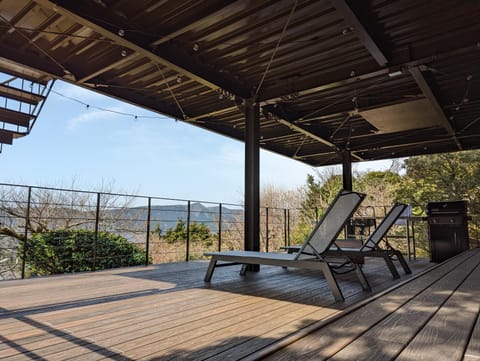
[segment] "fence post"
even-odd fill
[[[222,203],[219,203],[219,207],[218,228],[218,249],[219,253],[221,251],[222,235]]]
[[[184,259],[188,262],[189,261],[190,243],[190,224],[191,206],[191,202],[192,201],[188,200],[187,207],[187,215],[186,234],[186,259]]]
[[[270,208],[266,207],[266,214],[265,212],[266,218],[266,252],[269,252],[269,209]]]
[[[409,260],[411,260],[411,253],[410,236],[410,221],[407,216],[405,221],[406,227],[407,248],[408,261]]]
[[[25,277],[25,273],[26,261],[28,242],[28,227],[30,215],[31,199],[32,188],[30,185],[28,188],[27,203],[25,218],[24,241],[23,246],[22,264],[21,277],[23,280]]]
[[[148,266],[149,264],[149,251],[150,237],[150,233],[151,213],[151,197],[148,197],[147,214],[147,218],[146,223],[147,221],[146,228],[146,243],[145,250],[146,248],[145,265]]]
[[[290,209],[287,209],[287,237],[288,245],[289,247],[291,243],[290,240]]]
[[[413,259],[416,260],[416,247],[415,230],[415,222],[412,218],[412,235],[413,253]]]
[[[287,209],[284,209],[284,246],[288,246],[287,241]]]
[[[96,212],[95,223],[94,244],[93,253],[93,271],[96,271],[96,266],[97,250],[98,232],[99,228],[100,212],[100,205],[101,195],[102,194],[98,193],[97,194]]]

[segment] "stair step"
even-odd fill
[[[0,96],[34,105],[38,104],[38,103],[44,99],[44,97],[40,95],[9,86],[5,84],[0,84]]]
[[[30,120],[34,118],[33,116],[28,114],[11,110],[10,109],[0,108],[0,122],[3,122],[11,124],[28,128],[30,124]]]
[[[7,130],[0,129],[0,143],[12,145],[14,136],[13,137],[14,133]]]

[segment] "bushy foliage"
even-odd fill
[[[190,241],[195,242],[200,242],[204,243],[207,247],[211,246],[216,239],[216,235],[212,233],[209,227],[203,223],[195,222],[191,222],[189,230],[189,237]],[[187,225],[185,221],[180,218],[174,227],[167,229],[162,237],[168,243],[173,243],[179,241],[185,241],[187,238]]]
[[[39,233],[35,233],[28,241],[26,256],[26,262],[32,275],[43,275],[58,274],[93,270],[95,232],[87,230],[69,230],[63,229]],[[96,270],[127,266],[139,265],[145,263],[145,251],[130,242],[122,236],[106,232],[99,232],[96,241]],[[22,254],[22,248],[18,254]]]
[[[412,204],[415,208],[417,214],[423,214],[426,204],[431,201],[467,200],[470,212],[478,214],[480,211],[480,151],[466,151],[464,152],[448,153],[414,157],[406,159],[404,165],[405,173],[395,190],[395,196],[397,200]]]

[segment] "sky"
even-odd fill
[[[58,80],[54,86],[29,136],[13,140],[13,145],[4,145],[0,158],[0,182],[30,185],[91,190],[107,189],[113,192],[152,196],[239,204],[243,203],[244,177],[244,147],[243,143],[143,109]],[[315,174],[315,169],[300,162],[262,150],[260,156],[260,186],[271,185],[286,190],[295,189],[305,184],[307,174]],[[353,168],[359,171],[388,169],[390,161],[363,162]]]

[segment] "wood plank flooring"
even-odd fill
[[[477,248],[449,260],[422,275],[350,312],[346,310],[339,318],[324,327],[320,324],[307,335],[289,344],[286,340],[276,343],[278,347],[288,345],[266,356],[268,349],[253,355],[248,359],[287,360],[388,360],[467,361],[480,360],[480,332],[479,328],[480,298],[480,249]],[[276,350],[271,345],[269,350]]]
[[[2,282],[0,286],[0,359],[7,361],[23,360],[236,360],[249,357],[256,352],[299,330],[339,314],[349,306],[408,278],[404,275],[398,280],[393,280],[382,259],[367,259],[364,271],[373,288],[373,293],[363,292],[354,274],[338,275],[339,284],[346,297],[344,303],[335,303],[323,276],[317,272],[262,266],[261,271],[242,277],[238,274],[240,266],[217,268],[210,285],[202,282],[208,262],[192,262],[119,269],[108,271]],[[411,263],[413,271],[417,273],[433,265],[424,260]],[[384,307],[394,310],[402,301],[392,298]],[[471,343],[471,355],[478,355],[478,344]],[[466,298],[452,301],[453,308],[460,302],[474,302]],[[375,311],[371,309],[372,318],[379,318]],[[370,327],[362,321],[357,327]],[[446,315],[437,322],[444,322]]]

